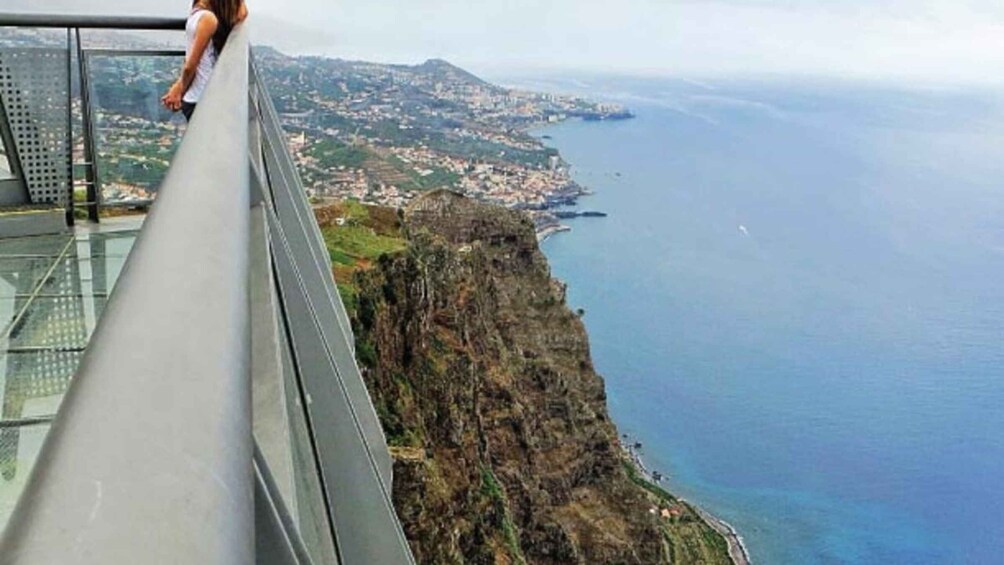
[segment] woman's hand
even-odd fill
[[[161,101],[165,108],[173,112],[176,112],[180,110],[182,106],[182,98],[183,94],[180,83],[176,82],[171,87],[166,94],[162,97]]]

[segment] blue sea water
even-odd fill
[[[597,193],[580,201],[580,209],[607,211],[608,218],[572,220],[573,232],[552,237],[543,245],[556,276],[570,283],[569,305],[584,308],[596,366],[606,379],[611,409],[622,431],[643,442],[646,462],[669,475],[668,486],[736,526],[758,564],[987,564],[1004,562],[1004,100],[997,92],[946,88],[918,89],[789,81],[699,83],[671,80],[582,77],[545,83],[525,78],[510,82],[627,103],[638,118],[619,122],[569,122],[537,131],[572,164],[575,178]]]

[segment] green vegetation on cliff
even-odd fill
[[[320,167],[327,169],[336,169],[340,167],[357,168],[362,168],[367,160],[373,158],[373,152],[365,147],[340,143],[330,139],[321,139],[313,144],[305,152],[307,156],[316,159]]]
[[[652,502],[658,508],[667,510],[671,515],[662,523],[672,558],[672,563],[730,564],[728,544],[725,539],[702,519],[691,505],[674,496],[664,489],[646,479],[636,468],[632,462],[625,459],[622,463],[629,479],[648,493]]]
[[[315,209],[315,213],[333,265],[333,274],[344,303],[351,316],[358,305],[358,290],[355,283],[354,274],[358,271],[370,268],[375,261],[384,255],[404,250],[407,244],[402,235],[400,219],[396,211],[386,208],[368,206],[352,201],[345,201]],[[368,358],[369,350],[364,349],[363,354]]]
[[[496,512],[502,516],[502,531],[506,547],[509,551],[509,556],[517,563],[525,565],[526,561],[523,555],[517,531],[508,510],[508,503],[502,487],[490,468],[482,466],[482,494],[487,495],[496,509]]]

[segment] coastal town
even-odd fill
[[[289,147],[298,162],[308,195],[319,200],[351,198],[363,202],[401,208],[424,191],[444,187],[484,201],[530,212],[541,238],[565,229],[554,209],[571,204],[589,191],[573,180],[568,165],[557,152],[529,133],[529,129],[570,119],[600,120],[629,119],[633,115],[620,105],[591,102],[577,97],[514,90],[492,85],[447,62],[433,59],[417,66],[389,65],[304,57],[289,57],[269,49],[261,49],[256,55],[290,138]]]
[[[433,59],[417,65],[394,65],[305,56],[291,57],[267,47],[256,47],[254,55],[259,75],[272,95],[308,195],[318,204],[343,199],[401,208],[429,189],[449,189],[489,203],[526,211],[532,217],[540,238],[569,229],[560,222],[572,212],[563,209],[590,192],[572,178],[569,164],[533,130],[568,120],[620,120],[634,117],[626,107],[565,95],[526,91],[497,86],[443,60]],[[161,108],[158,99],[176,77],[178,57],[104,56],[91,57],[91,98],[102,199],[108,205],[138,206],[150,203],[184,132],[184,119]],[[126,49],[170,47],[132,36],[99,33],[88,35],[87,46]],[[4,31],[4,40],[15,45],[56,45],[62,39],[44,30]],[[82,143],[77,140],[76,153],[82,154]]]
[[[571,119],[616,120],[634,117],[621,105],[590,101],[578,97],[511,89],[491,84],[445,61],[435,59],[416,65],[394,65],[305,56],[290,57],[266,46],[254,49],[256,68],[272,95],[307,192],[317,202],[346,199],[400,208],[425,191],[443,188],[506,207],[528,210],[541,237],[566,229],[553,211],[589,192],[573,180],[568,165],[554,148],[548,147],[530,130]],[[102,198],[106,204],[138,205],[152,201],[184,131],[184,119],[161,108],[158,100],[176,78],[180,58],[172,56],[93,56],[89,61],[94,130]],[[132,35],[97,32],[86,35],[86,46],[92,48],[143,49],[176,48]],[[20,46],[58,46],[63,39],[48,30],[11,29],[0,32],[5,44]],[[79,139],[75,148],[78,155],[84,150]]]

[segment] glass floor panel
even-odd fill
[[[85,248],[90,256],[111,256],[126,257],[131,249],[136,235],[134,231],[127,232],[90,234],[88,240],[82,240],[78,239],[78,248],[82,253]]]
[[[74,236],[68,235],[54,235],[4,239],[0,240],[0,256],[58,256]]]
[[[0,425],[13,426],[26,420],[48,419],[54,415],[60,399],[65,392],[82,356],[82,350],[45,350],[41,351],[9,352],[0,361],[0,374],[3,380],[3,400]]]
[[[35,460],[48,429],[84,353],[85,349],[139,231],[119,227],[117,231],[80,230],[74,235],[35,237],[0,240],[0,530],[5,525]]]
[[[50,426],[47,422],[37,424],[0,428],[0,530],[4,527],[17,502],[19,496],[26,484],[29,472],[38,457],[41,446]]]
[[[28,308],[23,309],[16,319],[11,322],[8,329],[6,347],[8,351],[16,351],[28,348],[39,349],[84,349],[106,302],[105,296],[85,296],[78,291],[60,296],[40,296],[33,299]]]
[[[56,257],[11,257],[0,256],[0,298],[29,294],[41,283],[52,268]]]
[[[83,293],[87,295],[102,294],[107,294],[121,273],[127,257],[123,256],[95,256],[87,258],[75,257],[60,260],[50,276],[39,288],[39,296],[62,296],[70,294],[77,295]]]

